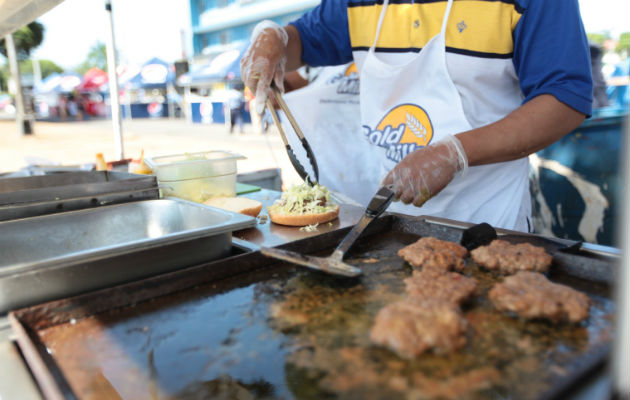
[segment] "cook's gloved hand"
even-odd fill
[[[392,169],[383,181],[383,185],[392,185],[396,198],[406,204],[413,203],[414,206],[420,207],[428,200],[440,192],[455,176],[460,170],[463,176],[468,168],[468,160],[462,144],[455,136],[450,135],[432,145],[418,149],[409,154]]]
[[[286,61],[286,55],[285,53],[288,41],[288,34],[283,28],[274,22],[269,20],[265,20],[256,25],[252,33],[250,46],[240,61],[241,71],[241,75],[244,82],[255,95],[255,111],[260,115],[264,110],[265,104],[272,79],[280,90],[284,90],[283,83]]]

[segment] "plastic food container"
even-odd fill
[[[246,158],[241,155],[226,151],[205,151],[207,152],[188,153],[173,155],[145,158],[146,164],[152,169],[158,180],[163,196],[172,196],[200,203],[212,197],[219,196],[236,196],[237,160]]]

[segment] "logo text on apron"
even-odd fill
[[[401,104],[389,110],[376,126],[372,127],[363,124],[364,133],[371,144],[386,148],[386,157],[390,160],[398,163],[406,156],[417,149],[427,146],[431,141],[434,135],[433,125],[430,118],[425,110],[421,107],[415,104]]]

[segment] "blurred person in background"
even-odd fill
[[[239,131],[240,133],[244,133],[243,123],[244,123],[243,119],[244,103],[245,99],[242,92],[236,88],[232,88],[228,90],[228,102],[230,117],[230,133],[233,133],[234,127],[238,123]]]
[[[630,59],[626,58],[626,59],[616,64],[610,76],[607,80],[608,87],[607,90],[610,101],[617,107],[623,109],[627,109],[630,104],[630,92],[627,90],[630,83]]]
[[[607,87],[602,70],[603,69],[602,58],[602,50],[601,46],[595,43],[590,43],[589,45],[593,83],[593,109],[602,108],[608,106],[609,102],[608,103]]]
[[[58,115],[61,121],[66,121],[68,113],[68,101],[65,95],[64,96],[63,94],[59,96],[58,103]]]
[[[69,93],[67,101],[67,105],[68,115],[73,119],[79,121],[83,120],[84,108],[79,94],[73,93]]]

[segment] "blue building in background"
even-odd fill
[[[187,110],[186,114],[191,122],[212,123],[229,123],[230,114],[227,105],[232,91],[242,89],[239,61],[247,47],[252,33],[256,25],[263,20],[271,20],[282,26],[296,19],[319,4],[321,0],[190,0],[192,47],[193,54],[189,59],[189,72],[180,76],[177,81],[178,86],[185,88],[184,95]],[[250,114],[245,109],[242,116],[246,123],[250,121]]]
[[[241,46],[248,41],[254,28],[258,22],[267,19],[271,20],[281,25],[285,25],[319,4],[321,0],[190,0],[190,6],[191,14],[193,50],[195,61],[208,60],[225,51]]]

